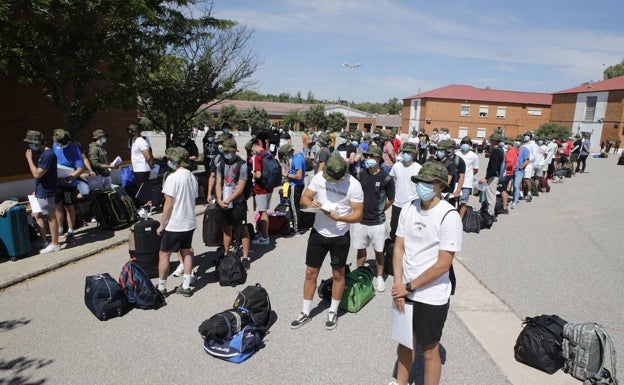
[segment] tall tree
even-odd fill
[[[299,125],[302,121],[302,117],[297,110],[291,110],[286,114],[282,120],[284,126],[288,129],[293,129],[299,126]]]
[[[327,118],[325,114],[325,109],[323,105],[318,104],[311,106],[309,110],[305,113],[304,119],[306,127],[311,128],[322,129],[326,129],[328,123]]]
[[[336,132],[340,132],[346,127],[347,123],[347,122],[346,118],[344,114],[340,112],[331,112],[327,117],[327,128],[331,128],[332,129]]]
[[[217,122],[218,126],[217,128],[220,129],[227,122],[230,126],[230,127],[238,129],[240,127],[242,119],[242,115],[237,109],[235,105],[226,105],[221,107],[219,113]]]
[[[247,123],[252,134],[256,134],[261,131],[269,128],[270,122],[267,111],[263,108],[259,108],[255,106],[251,106],[246,115]]]
[[[610,66],[605,69],[603,73],[604,77],[604,79],[608,79],[616,77],[623,76],[624,74],[624,58],[620,63]]]
[[[550,135],[555,136],[558,138],[568,138],[571,134],[571,130],[569,127],[559,124],[551,122],[541,124],[535,133],[538,136],[543,136]]]

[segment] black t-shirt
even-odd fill
[[[446,167],[449,174],[453,176],[448,188],[442,192],[451,192],[455,191],[456,187],[455,186],[459,179],[459,174],[465,174],[466,166],[465,162],[462,158],[455,154],[453,156],[448,158],[444,163]]]
[[[582,141],[580,138],[573,143],[573,149],[571,152],[571,153],[576,154],[580,154],[580,152],[583,146],[582,145]]]
[[[385,222],[385,209],[386,199],[394,200],[395,196],[395,186],[393,178],[388,175],[385,171],[381,170],[376,174],[372,175],[366,170],[362,170],[358,176],[364,195],[363,217],[361,223],[365,225],[378,225]]]
[[[419,141],[419,146],[421,149],[425,149],[427,147],[427,143],[429,140],[429,136],[425,133],[421,133],[418,135]]]
[[[504,151],[500,147],[496,147],[491,151],[485,177],[487,179],[491,177],[498,176],[501,167],[501,163],[504,162]]]
[[[356,152],[358,147],[354,146],[351,142],[346,142],[337,146],[336,150],[340,152],[346,152],[346,158],[350,158],[351,154]]]

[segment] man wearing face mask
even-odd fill
[[[478,173],[479,165],[477,156],[472,149],[472,140],[468,135],[462,138],[460,145],[460,152],[455,155],[461,157],[465,165],[465,173],[463,182],[461,185],[461,194],[459,202],[459,213],[462,220],[466,212],[466,205],[472,192],[473,186],[473,178]]]
[[[216,135],[215,130],[210,128],[205,134],[202,140],[203,146],[203,162],[206,174],[210,174],[210,170],[211,164],[214,159],[219,153],[218,146],[214,139]]]
[[[175,145],[183,148],[187,150],[189,154],[188,161],[189,159],[189,164],[188,169],[191,171],[195,171],[197,168],[197,162],[199,154],[199,151],[195,141],[189,138],[189,132],[184,129],[177,133],[177,137]]]
[[[98,176],[102,178],[102,184],[104,188],[111,188],[112,185],[110,169],[120,167],[118,166],[114,166],[110,164],[105,146],[107,139],[106,133],[102,129],[98,129],[92,132],[93,141],[89,145],[88,157],[93,169]]]
[[[281,147],[285,145],[291,145],[291,137],[290,133],[282,128],[279,129],[280,136],[279,147]]]
[[[33,212],[33,216],[38,227],[40,238],[40,253],[43,254],[60,250],[58,235],[58,224],[55,213],[55,202],[57,178],[57,159],[53,150],[46,146],[43,134],[41,132],[33,130],[28,130],[24,142],[28,143],[28,148],[25,154],[29,167],[31,173],[35,179],[36,184],[34,194],[41,208],[41,212]],[[46,237],[46,227],[44,221],[44,216],[47,220],[51,238],[51,243],[48,244]],[[39,153],[39,157],[37,165],[33,162],[33,152]]]
[[[393,259],[394,279],[392,290],[392,297],[399,312],[412,314],[412,324],[413,346],[417,343],[421,346],[424,360],[424,384],[439,384],[442,369],[439,351],[439,344],[448,312],[452,285],[449,274],[455,253],[461,250],[463,229],[460,216],[450,204],[442,199],[441,194],[448,185],[447,171],[442,163],[434,160],[425,163],[418,174],[410,179],[416,184],[419,198],[404,208],[401,213],[397,230]],[[399,344],[397,348],[398,361],[396,383],[407,384],[415,355],[411,348]]]
[[[490,138],[491,147],[490,156],[485,177],[480,180],[479,183],[483,184],[487,183],[486,196],[487,211],[495,220],[495,212],[496,192],[497,192],[500,179],[500,175],[501,165],[504,164],[505,158],[504,151],[500,146],[503,139],[501,135],[497,133],[493,133]]]
[[[141,134],[140,127],[136,124],[129,124],[128,131],[130,138],[130,147],[132,167],[134,178],[134,186],[128,189],[128,193],[132,196],[135,196],[137,189],[144,183],[148,183],[150,171],[154,164],[150,143]]]
[[[524,175],[525,169],[529,162],[530,156],[529,150],[523,145],[524,136],[518,135],[514,143],[514,147],[518,148],[518,153],[514,169],[514,180],[513,199],[511,209],[515,209],[520,198],[521,193],[524,185]]]
[[[276,127],[272,125],[266,135],[267,135],[268,139],[269,147],[268,147],[270,152],[275,156],[277,155],[277,152],[279,148],[280,139],[280,135]]]
[[[160,236],[162,236],[159,255],[159,271],[158,290],[167,297],[166,283],[169,272],[170,258],[172,253],[177,252],[183,261],[180,265],[183,266],[184,282],[177,287],[175,292],[189,298],[193,293],[190,287],[193,281],[193,258],[192,239],[196,227],[195,202],[198,195],[198,181],[189,169],[189,155],[187,150],[181,147],[169,147],[165,153],[168,159],[167,167],[173,171],[163,183],[163,193],[165,197],[161,222],[156,232]]]
[[[382,143],[382,156],[383,162],[381,167],[385,171],[389,173],[392,168],[397,160],[395,150],[394,152],[393,138],[387,134],[382,132],[379,137]]]
[[[362,221],[352,225],[352,247],[357,250],[357,267],[363,266],[367,259],[366,247],[372,245],[374,250],[377,269],[377,276],[373,278],[373,285],[377,291],[382,292],[386,289],[383,277],[384,263],[384,248],[386,236],[386,221],[385,212],[393,203],[395,195],[395,187],[393,178],[380,168],[382,151],[377,147],[370,147],[364,154],[364,169],[358,173],[357,178],[360,182],[364,195],[364,204]]]
[[[214,188],[216,181],[216,174],[217,168],[220,162],[223,161],[223,152],[222,147],[225,140],[229,139],[229,135],[221,133],[215,138],[215,142],[216,154],[212,160],[210,164],[210,168],[209,170],[210,174],[208,180],[207,202],[211,202],[215,199],[214,194]]]
[[[436,152],[436,158],[444,164],[447,169],[449,181],[448,182],[449,186],[443,193],[443,197],[450,203],[455,206],[458,199],[461,195],[461,189],[464,182],[466,165],[462,158],[455,155],[455,142],[451,139],[439,141]]]
[[[396,230],[400,213],[402,208],[410,203],[418,197],[416,190],[416,185],[411,181],[411,177],[418,174],[421,168],[421,165],[413,161],[413,157],[416,151],[416,146],[412,143],[405,143],[400,154],[400,162],[395,163],[388,174],[394,178],[395,186],[395,199],[392,206],[390,229],[390,238],[394,240]]]

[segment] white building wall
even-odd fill
[[[579,93],[577,96],[576,106],[574,116],[574,121],[572,129],[572,134],[581,133],[590,133],[591,151],[598,153],[600,152],[600,139],[602,135],[603,126],[602,119],[604,119],[607,107],[608,95],[608,91],[603,92],[597,92]],[[597,99],[594,117],[594,121],[585,121],[584,118],[587,98],[595,96]]]
[[[420,119],[419,119],[421,111],[421,100],[419,99],[413,99],[412,101],[411,99],[411,104],[409,114],[409,132],[410,132],[415,129],[417,130],[421,127],[419,127]]]

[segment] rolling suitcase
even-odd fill
[[[157,209],[161,206],[164,198],[164,195],[160,189],[150,184],[146,183],[142,183],[137,192],[135,198],[144,204],[151,202],[152,206]]]
[[[159,222],[150,218],[138,221],[130,231],[129,242],[129,250],[131,258],[135,258],[136,263],[143,268],[150,278],[155,278],[159,276],[158,268],[160,244],[161,237],[156,234],[156,230],[160,226]]]
[[[24,205],[15,205],[6,211],[4,215],[0,216],[0,256],[9,256],[13,262],[19,257],[28,255],[31,250],[30,236],[28,223],[28,219]]]
[[[122,199],[121,193],[115,189],[97,189],[92,192],[92,199],[95,216],[98,222],[102,228],[114,230],[126,227],[133,223],[134,219],[128,209],[127,204]]]
[[[204,213],[203,220],[203,232],[202,230],[203,241],[206,246],[218,246],[222,244],[222,230],[217,226],[216,221],[216,211],[217,209],[215,204],[208,204]]]

